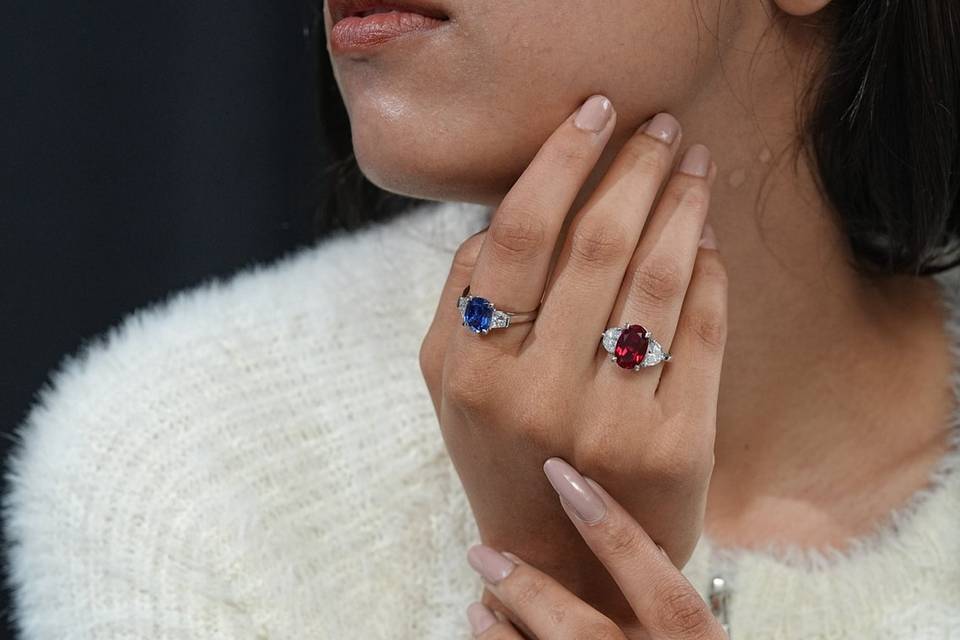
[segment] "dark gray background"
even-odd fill
[[[310,180],[324,159],[314,115],[315,54],[323,45],[312,31],[314,9],[304,0],[170,0],[160,3],[102,0],[98,2],[11,0],[0,5],[0,159],[0,337],[0,453],[7,454],[11,433],[24,417],[36,393],[62,358],[133,310],[211,276],[226,275],[251,262],[268,260],[313,240]],[[4,593],[0,605],[9,638],[9,594]]]

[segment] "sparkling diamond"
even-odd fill
[[[649,341],[645,336],[646,332],[645,328],[640,325],[631,325],[623,330],[619,337],[614,350],[614,354],[618,365],[623,368],[633,368],[643,362],[647,349]]]
[[[465,323],[470,329],[476,333],[486,333],[490,328],[494,310],[493,305],[486,299],[479,297],[473,297],[467,303],[464,309],[463,318]]]
[[[643,361],[643,366],[649,366],[654,365],[662,361],[665,357],[665,355],[660,344],[654,340],[650,340],[649,342],[647,354]]]
[[[623,329],[620,327],[613,327],[605,331],[602,338],[602,343],[606,351],[610,353],[614,353],[615,348]]]

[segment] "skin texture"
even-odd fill
[[[472,201],[498,207],[549,137],[588,96],[602,92],[616,108],[615,128],[569,211],[566,224],[584,207],[637,127],[659,111],[670,111],[684,127],[679,151],[695,142],[709,146],[720,172],[709,197],[709,217],[716,232],[728,281],[726,334],[715,420],[714,460],[702,523],[652,518],[664,501],[624,505],[646,530],[682,561],[690,533],[699,527],[718,544],[754,547],[770,544],[843,548],[846,537],[866,533],[926,482],[931,467],[947,448],[947,417],[953,402],[948,382],[951,366],[935,282],[905,277],[869,282],[854,272],[846,244],[803,156],[793,164],[800,90],[810,81],[821,30],[815,18],[824,1],[705,0],[700,2],[612,0],[585,14],[582,1],[532,0],[521,3],[444,0],[450,24],[426,38],[403,37],[367,54],[330,54],[351,120],[355,152],[363,173],[384,189],[428,199]],[[566,443],[543,439],[530,448],[527,467],[499,466],[503,440],[476,438],[470,456],[452,452],[487,543],[509,547],[580,593],[611,598],[608,613],[624,612],[623,603],[610,593],[589,551],[558,514],[548,485],[533,479],[546,456],[573,452],[546,450]],[[459,410],[444,414],[443,375],[453,333],[426,342],[425,371],[438,407],[444,435],[476,432],[474,420]],[[486,406],[530,407],[539,398],[518,385],[501,385]],[[599,480],[615,494],[646,469],[614,466]],[[595,454],[572,460],[584,473],[593,474],[605,457]],[[562,408],[555,421],[574,425],[588,418]],[[546,175],[529,193],[552,193],[556,182]],[[537,548],[530,534],[556,542],[556,548]],[[648,431],[636,430],[634,448],[647,444]],[[665,315],[653,335],[669,330]],[[905,343],[914,352],[909,360],[900,356]],[[685,476],[680,458],[672,476]],[[705,396],[690,383],[690,398]],[[673,250],[690,239],[679,233]],[[504,285],[497,303],[514,290]],[[443,330],[461,329],[453,318]],[[556,243],[563,248],[565,225]],[[609,452],[624,444],[610,441]]]

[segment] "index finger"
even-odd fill
[[[544,465],[544,471],[551,484],[560,496],[562,506],[587,544],[607,569],[640,621],[656,638],[673,639],[727,639],[726,634],[702,597],[636,521],[596,482],[579,474],[577,470],[560,458],[550,458]]]
[[[504,311],[523,312],[535,309],[540,303],[554,249],[565,218],[583,185],[595,166],[615,126],[616,117],[610,100],[600,94],[589,98],[554,131],[507,194],[493,215],[471,281],[471,294],[485,298]],[[506,332],[515,338],[526,334],[519,326]]]

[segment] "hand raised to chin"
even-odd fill
[[[704,146],[694,145],[676,162],[682,136],[679,123],[669,114],[657,114],[625,143],[596,189],[562,234],[564,219],[611,136],[617,118],[608,99],[594,95],[550,136],[495,212],[488,229],[468,239],[457,251],[431,327],[421,346],[420,363],[450,456],[462,481],[485,544],[510,548],[566,585],[571,591],[615,618],[633,615],[627,600],[556,505],[556,497],[540,470],[544,459],[559,455],[606,488],[680,569],[687,561],[700,537],[713,458],[718,389],[726,334],[726,272],[705,218],[716,168]],[[537,311],[535,318],[499,329],[487,301],[498,311]],[[635,368],[654,347],[647,332],[672,356],[668,362]],[[606,328],[630,326],[613,345],[616,362],[600,340]],[[475,300],[463,316],[457,302],[467,284]]]

